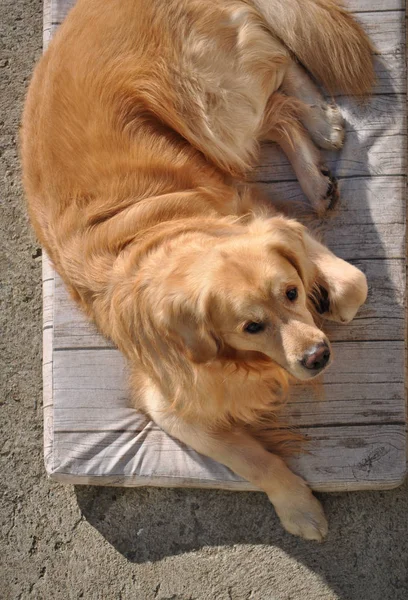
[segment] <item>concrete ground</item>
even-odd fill
[[[0,454],[2,466],[0,599],[29,599],[62,600],[82,598],[86,600],[318,600],[405,600],[408,596],[408,486],[386,492],[321,495],[330,523],[330,534],[324,546],[307,543],[283,533],[265,495],[209,491],[152,489],[142,490],[61,486],[46,480],[42,456],[41,369],[41,319],[40,250],[30,231],[25,213],[16,143],[24,92],[35,61],[41,53],[42,5],[41,0],[0,0],[0,39],[3,45],[0,58],[1,246],[0,374],[1,380]]]

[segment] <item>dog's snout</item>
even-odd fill
[[[306,351],[301,362],[304,367],[309,370],[315,371],[319,371],[323,369],[328,363],[330,359],[330,349],[326,342],[322,342],[315,345]]]

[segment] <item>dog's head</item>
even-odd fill
[[[298,223],[281,217],[266,220],[256,219],[249,224],[221,228],[220,233],[199,231],[176,238],[151,255],[139,273],[136,298],[131,288],[124,290],[121,302],[127,304],[130,310],[119,310],[128,334],[132,330],[129,347],[145,364],[149,363],[152,369],[175,373],[181,369],[218,360],[232,360],[237,364],[264,364],[268,361],[283,368],[296,378],[306,380],[320,374],[330,364],[331,350],[328,339],[315,323],[316,312],[310,299],[318,287],[316,262],[308,255],[310,243],[305,244],[306,229]],[[358,300],[353,297],[358,286],[352,276],[355,272],[366,278],[354,267],[348,265],[352,271],[349,288],[353,315],[365,299],[366,287],[362,285]],[[320,296],[322,310],[327,311],[328,297]],[[342,292],[346,289],[338,273]],[[335,307],[332,312],[336,320],[347,320],[337,318]]]
[[[162,261],[149,268],[158,270],[149,279],[142,305],[138,304],[138,312],[143,315],[137,335],[141,336],[154,352],[159,355],[156,360],[166,360],[170,346],[194,364],[207,363],[233,355],[238,362],[267,358],[281,366],[298,379],[308,379],[317,375],[329,364],[331,351],[327,337],[315,324],[310,305],[309,296],[315,283],[315,267],[307,255],[303,241],[304,228],[296,222],[281,218],[257,220],[233,234],[213,238],[210,243],[196,245],[185,240],[167,252]]]

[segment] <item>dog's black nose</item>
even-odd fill
[[[303,366],[307,369],[317,371],[323,369],[328,363],[330,359],[330,349],[328,345],[324,342],[323,342],[311,347],[308,351],[306,351],[301,362]]]

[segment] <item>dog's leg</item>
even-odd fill
[[[302,117],[307,111],[307,107],[303,102],[275,93],[270,98],[266,109],[262,126],[259,136],[260,140],[267,140],[276,142],[282,149],[287,156],[292,165],[296,175],[303,190],[318,214],[322,214],[334,206],[338,198],[338,191],[337,182],[324,163],[320,152],[301,123]]]
[[[253,438],[239,430],[224,432],[207,431],[199,425],[186,423],[178,416],[168,412],[160,399],[155,400],[149,397],[149,413],[153,420],[165,431],[200,453],[222,463],[239,475],[267,493],[285,529],[289,532],[307,539],[321,541],[327,533],[327,524],[322,507],[303,480],[292,472],[281,458],[265,450],[262,445]],[[152,407],[152,401],[157,403]]]
[[[282,91],[289,96],[294,97],[302,102],[303,106],[300,115],[300,119],[310,134],[313,140],[319,147],[331,150],[339,150],[343,145],[345,133],[343,118],[339,109],[334,103],[327,103],[323,96],[306,71],[293,60],[286,70],[282,85]]]
[[[316,297],[318,310],[326,319],[343,323],[347,323],[353,319],[361,305],[366,301],[368,291],[366,277],[361,271],[349,263],[335,256],[330,250],[304,231],[303,237],[307,255],[314,265],[317,272],[316,277],[317,283],[321,288],[322,295],[320,299]]]

